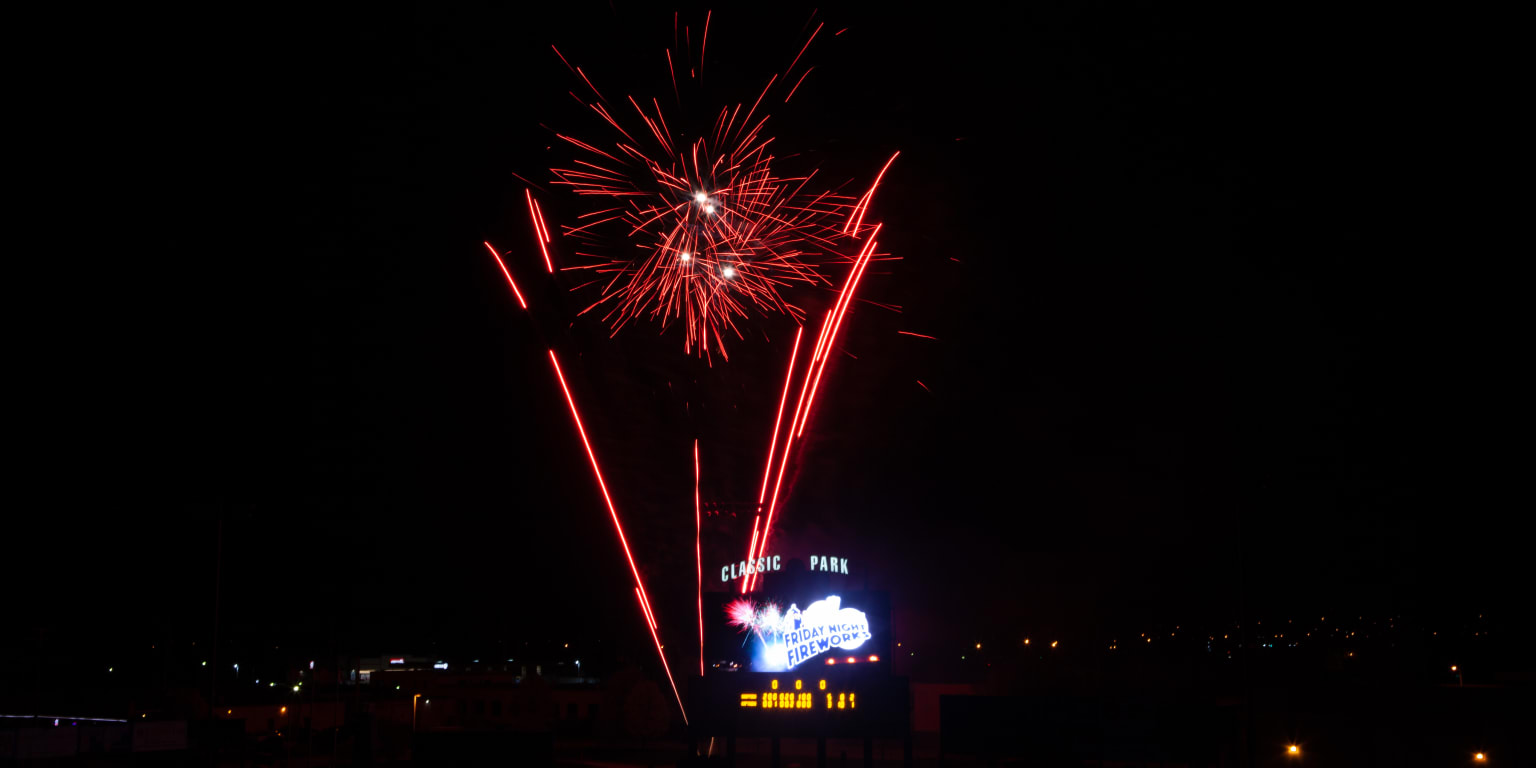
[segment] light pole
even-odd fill
[[[415,733],[417,728],[417,700],[421,698],[422,694],[419,693],[412,696],[412,732]]]
[[[1459,665],[1450,665],[1450,671],[1456,675],[1458,682],[1458,686],[1460,687],[1464,686],[1462,674],[1459,670]]]

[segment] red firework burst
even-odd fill
[[[674,138],[657,99],[646,106],[630,95],[620,116],[633,112],[640,122],[627,129],[579,67],[574,69],[598,99],[587,104],[614,132],[612,151],[563,134],[555,134],[578,151],[568,166],[552,169],[557,185],[568,187],[589,209],[578,217],[591,222],[562,228],[566,236],[582,241],[577,253],[589,263],[564,269],[592,269],[599,276],[579,287],[599,285],[600,296],[581,313],[599,310],[614,333],[637,317],[685,327],[684,349],[702,355],[717,351],[726,357],[725,333],[743,337],[737,323],[755,315],[786,314],[803,323],[806,313],[784,294],[791,286],[833,287],[823,271],[830,264],[855,262],[859,237],[867,232],[858,213],[868,200],[839,194],[835,190],[807,191],[817,171],[781,176],[763,129],[769,117],[756,112],[779,78],[773,76],[743,117],[742,104],[721,108],[708,133],[686,144]],[[532,211],[542,247],[547,236],[540,210]]]

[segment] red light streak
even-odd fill
[[[542,213],[542,209],[537,200],[534,200],[535,211],[537,215],[538,224],[544,243],[550,243],[551,239],[548,228]]]
[[[777,502],[794,438],[803,435],[826,362],[829,358],[844,315],[860,280],[877,246],[874,236],[878,234],[881,225],[877,225],[861,251],[837,304],[824,322],[821,336],[807,372],[806,385],[802,386],[800,398],[785,446],[778,475],[761,537],[754,537],[755,551],[749,546],[749,560],[754,560],[766,551]],[[756,583],[755,573],[743,581],[743,593],[749,591]],[[807,400],[807,384],[810,396]],[[810,379],[814,371],[814,382]]]
[[[811,388],[810,396],[806,403],[806,416],[801,422],[796,437],[801,436],[808,420],[825,366],[831,355],[831,349],[853,294],[873,252],[876,242],[872,236],[861,253],[835,310],[835,318],[825,346],[820,357],[820,364],[817,368],[815,380]],[[878,225],[874,232],[878,233]]]
[[[898,150],[886,163],[877,176],[870,188],[855,206],[854,211],[850,212],[848,225],[843,229],[844,234],[852,234],[856,236],[861,225],[869,203],[885,173],[900,153]],[[857,221],[853,217],[853,212],[857,212]]]
[[[509,271],[498,252],[487,242],[483,242],[499,266],[521,307],[526,310],[528,308],[523,296],[518,288]]]
[[[938,340],[936,337],[928,335],[905,331],[897,331],[898,334],[933,340]]]
[[[702,73],[704,65],[705,53],[707,46],[707,42],[710,18],[712,14],[712,10],[706,12],[706,22],[704,27],[704,31],[701,43],[701,49],[698,67],[699,72]],[[702,84],[702,75],[700,77],[701,82]]]
[[[645,600],[638,587],[634,589],[641,606],[643,615],[646,619],[648,624],[653,631],[657,628],[657,624]]]
[[[786,97],[784,102],[787,103],[797,90],[799,86],[814,68],[814,65],[805,71]]]
[[[793,377],[793,372],[799,346],[803,332],[803,326],[798,326],[795,340],[792,346],[792,352],[778,409],[773,432],[770,442],[770,450],[765,465],[765,469],[758,502],[759,507],[763,504],[766,497],[767,488],[781,424],[784,407],[787,401],[787,396]]]
[[[773,493],[769,498],[767,524],[771,525],[791,449],[795,436],[795,429],[801,414],[809,380],[814,364],[807,367],[806,380],[802,385],[797,401],[797,405],[787,434]],[[767,526],[765,526],[761,540],[757,535],[756,529],[748,553],[748,560],[755,560],[766,547]],[[822,347],[830,324],[830,313],[825,317],[812,358],[812,364]],[[746,593],[756,584],[756,573],[748,576],[743,581],[742,592]]]
[[[791,71],[800,58],[822,28],[825,22],[817,24],[818,25],[794,59],[791,64],[786,70],[786,75]]]
[[[612,500],[605,483],[598,463],[589,441],[576,406],[554,351],[550,349],[549,356],[591,465],[634,579],[636,590],[660,659],[668,677],[686,724],[687,720],[686,711],[657,634],[657,628],[649,608],[643,583]]]
[[[531,190],[525,189],[525,194],[536,237],[538,243],[549,273],[553,272],[552,262],[546,246],[547,236],[542,226],[536,205],[531,195]]]

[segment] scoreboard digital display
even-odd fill
[[[780,679],[775,677],[770,679],[766,690],[741,692],[739,699],[739,707],[786,711],[808,711],[822,709],[829,712],[834,710],[850,712],[857,709],[857,690],[839,690],[850,686],[835,683],[830,690],[826,678],[816,681],[813,689],[804,679],[784,680],[782,688]]]
[[[907,680],[890,676],[889,596],[881,592],[837,590],[808,586],[796,589],[767,590],[747,594],[723,593],[705,594],[705,677],[692,680],[689,711],[697,727],[708,733],[767,736],[897,735],[905,732],[909,719]]]
[[[839,670],[817,670],[816,676],[745,673],[693,679],[690,712],[697,726],[706,732],[750,736],[817,736],[900,735],[909,721],[907,679],[881,674],[870,669],[856,671],[846,668]]]

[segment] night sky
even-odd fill
[[[1513,476],[1510,358],[1497,299],[1474,291],[1465,173],[1490,154],[1450,112],[1473,101],[1401,18],[1281,11],[1214,17],[1186,10],[1063,7],[989,20],[982,11],[819,10],[827,26],[806,56],[816,68],[790,104],[774,103],[769,132],[788,159],[862,188],[891,153],[901,151],[874,205],[893,262],[867,277],[863,297],[903,308],[855,307],[802,454],[782,522],[788,548],[829,548],[865,567],[915,633],[943,641],[1039,630],[1085,638],[1144,622],[1336,611],[1433,617],[1518,607],[1521,503],[1501,493]],[[701,439],[705,498],[737,503],[755,494],[793,323],[770,316],[712,367],[683,354],[678,333],[555,322],[590,301],[543,286],[516,174],[547,186],[549,166],[568,157],[541,125],[580,136],[608,135],[564,93],[576,88],[551,42],[613,94],[670,95],[663,56],[675,9],[615,3],[493,14],[223,20],[185,39],[163,28],[132,43],[134,66],[100,71],[103,115],[117,158],[97,169],[103,188],[73,215],[114,223],[110,239],[63,244],[98,251],[104,266],[76,274],[42,330],[26,495],[9,512],[8,613],[22,645],[88,635],[93,645],[211,633],[219,519],[223,519],[221,634],[229,642],[300,641],[350,652],[568,634],[643,643],[626,569],[544,355],[544,339],[559,347],[664,619],[686,628],[692,605],[691,443]],[[714,10],[703,84],[683,83],[706,120],[721,103],[749,102],[803,43],[811,5]],[[480,241],[508,250],[543,320],[518,311]],[[540,196],[557,222],[581,210],[553,190]],[[679,9],[696,34],[705,9]]]

